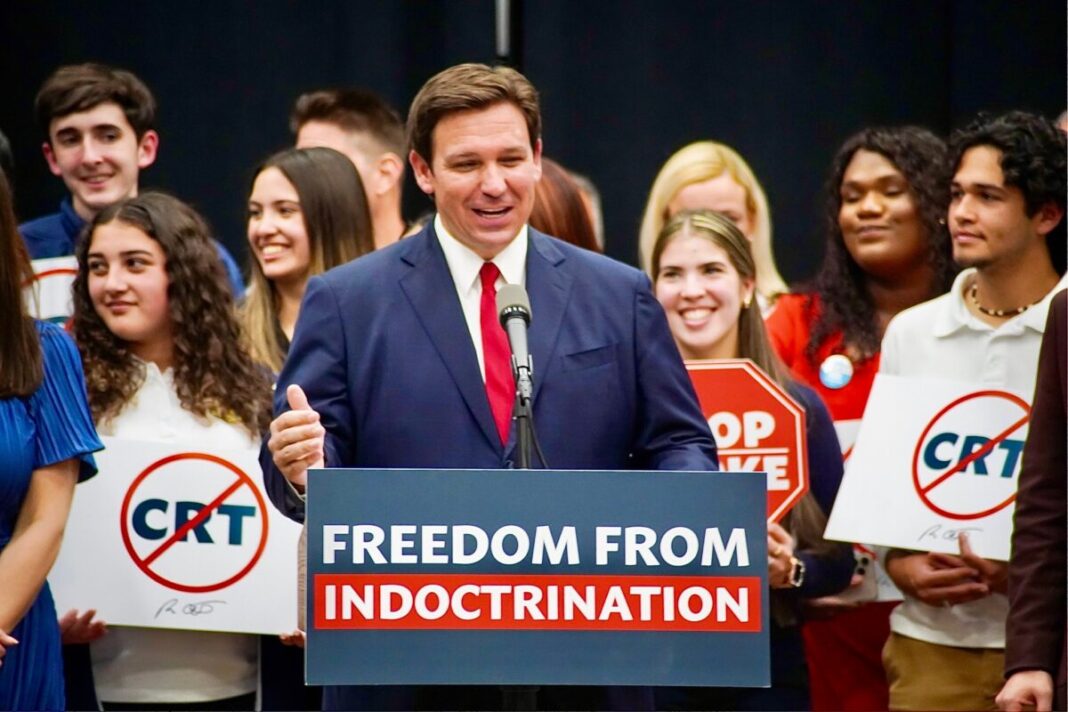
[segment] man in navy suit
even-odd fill
[[[302,494],[308,467],[512,468],[517,444],[510,408],[514,394],[504,334],[496,320],[495,291],[504,284],[525,284],[531,304],[530,346],[534,368],[533,417],[548,464],[561,469],[717,469],[716,448],[660,308],[642,272],[542,234],[527,226],[541,169],[540,113],[535,88],[520,74],[508,68],[468,64],[451,67],[428,81],[413,101],[408,121],[409,159],[420,188],[434,198],[438,215],[421,233],[310,280],[287,361],[279,377],[275,419],[262,459],[273,503],[294,519],[303,520]],[[335,688],[323,697],[326,707],[452,705],[439,690],[428,700],[408,688]],[[647,696],[615,696],[615,689],[602,704],[632,707],[648,702]],[[467,696],[454,701],[459,707],[500,704],[495,689],[491,698]],[[553,705],[551,688],[541,701]]]

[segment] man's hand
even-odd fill
[[[1027,670],[1015,673],[1010,677],[995,699],[998,709],[1004,712],[1021,712],[1025,709],[1034,709],[1038,712],[1048,712],[1052,709],[1053,691],[1053,680],[1051,675],[1043,670]]]
[[[948,606],[978,600],[990,594],[990,587],[981,580],[980,574],[962,559],[948,554],[930,553],[915,553],[889,558],[885,566],[887,573],[902,591],[931,606]]]
[[[7,648],[17,645],[18,641],[0,628],[0,665],[2,665],[2,660],[5,654]]]
[[[107,631],[106,623],[99,620],[93,620],[97,612],[93,609],[89,609],[79,616],[78,609],[72,609],[59,618],[58,622],[63,645],[90,643],[102,637]]]
[[[980,557],[971,549],[967,534],[962,532],[958,536],[961,558],[965,563],[978,572],[983,582],[988,586],[991,591],[1007,594],[1008,590],[1007,584],[1008,578],[1008,564],[1004,562],[997,562],[984,559]]]
[[[306,396],[300,386],[294,384],[289,386],[286,393],[291,410],[274,419],[270,426],[271,436],[268,441],[268,446],[275,464],[282,473],[293,485],[302,488],[306,486],[308,469],[324,467],[324,453],[325,431],[319,421],[319,414],[310,407]]]

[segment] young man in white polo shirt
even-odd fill
[[[910,377],[935,377],[1010,388],[1023,393],[1033,393],[1039,348],[1051,296],[1068,283],[1059,277],[1049,247],[1065,243],[1066,136],[1046,119],[1019,111],[993,118],[981,116],[951,140],[952,182],[948,221],[955,260],[963,269],[949,293],[900,313],[889,325],[882,346],[881,372]],[[883,654],[890,686],[890,708],[904,710],[996,709],[994,699],[1002,683],[1007,607],[1005,563],[985,560],[962,538],[960,556],[893,550],[887,555],[886,571],[906,596],[891,618],[892,633]]]

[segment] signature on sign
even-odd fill
[[[208,615],[214,612],[215,606],[222,605],[226,605],[227,602],[223,600],[213,600],[191,601],[183,603],[177,598],[173,598],[166,601],[160,606],[155,615],[157,619],[163,614],[195,616]]]
[[[970,537],[976,534],[981,534],[984,530],[980,527],[965,527],[953,528],[945,527],[941,524],[934,524],[923,531],[920,535],[917,540],[921,542],[929,539],[936,540],[954,541],[958,539],[960,534],[966,534]]]

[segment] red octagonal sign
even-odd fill
[[[779,522],[809,489],[807,458],[805,409],[749,359],[688,361],[686,365],[694,385],[702,411],[716,440],[721,469],[733,472],[768,472],[768,521]]]

